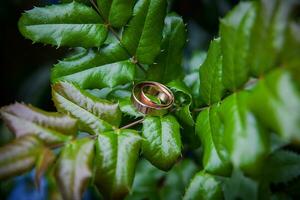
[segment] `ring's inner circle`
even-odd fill
[[[163,104],[167,104],[169,100],[168,94],[167,96],[164,91],[163,91],[158,87],[154,85],[144,85],[146,86],[142,87],[142,91],[147,98],[152,102],[159,105]]]

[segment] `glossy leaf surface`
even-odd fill
[[[58,161],[55,172],[56,178],[59,185],[63,198],[67,200],[80,200],[85,189],[88,183],[89,178],[92,176],[92,167],[94,152],[94,141],[88,138],[79,139],[71,142],[64,147],[61,153]]]
[[[152,64],[160,51],[160,46],[162,38],[162,32],[163,28],[167,2],[166,0],[159,0],[161,1],[153,0],[141,0],[136,3],[133,12],[133,16],[130,20],[127,27],[126,26],[122,38],[122,43],[131,54],[140,62],[144,64]]]
[[[174,164],[181,154],[181,140],[180,136],[179,125],[176,119],[171,114],[166,116],[156,117],[147,116],[143,122],[143,127],[142,134],[145,139],[142,143],[142,152],[145,158],[151,162],[155,166],[160,169],[165,170],[169,170]]]
[[[230,163],[230,159],[226,148],[224,143],[224,139],[222,135],[223,127],[219,118],[218,113],[219,106],[217,105],[210,108],[205,109],[198,115],[196,125],[196,133],[199,137],[202,143],[203,147],[203,157],[202,159],[204,170],[208,172],[213,174],[226,175],[230,172],[231,168]]]
[[[212,175],[203,171],[199,171],[194,177],[191,181],[189,185],[183,198],[183,200],[218,200],[223,198],[222,190],[221,186],[221,182],[219,181]]]
[[[183,76],[182,65],[182,60],[183,48],[185,44],[186,40],[186,33],[184,24],[182,18],[174,14],[171,14],[166,17],[165,22],[165,26],[163,32],[163,38],[161,46],[161,52],[156,59],[155,64],[151,65],[148,71],[148,79],[161,82],[163,83],[167,83],[173,80],[181,78]]]
[[[23,36],[35,42],[40,42],[57,46],[68,46],[75,47],[79,46],[87,48],[90,47],[99,47],[105,40],[107,36],[107,27],[103,24],[99,15],[92,8],[74,1],[73,3],[58,5],[53,5],[41,8],[37,7],[23,14],[19,21],[19,29]]]
[[[277,69],[261,80],[255,88],[251,97],[250,101],[252,110],[258,118],[266,126],[281,136],[284,140],[289,141],[300,141],[300,135],[298,131],[300,128],[300,94],[291,75],[288,71],[281,69]]]
[[[95,178],[94,180],[96,185],[100,192],[104,195],[105,199],[123,199],[129,192],[133,181],[135,169],[136,162],[138,158],[141,142],[142,138],[138,134],[136,131],[127,129],[122,130],[118,130],[110,132],[106,132],[99,135],[96,142],[95,167],[96,167]]]
[[[262,164],[265,157],[266,157],[270,150],[267,134],[265,130],[249,110],[248,106],[249,92],[241,92],[239,93],[235,93],[225,99],[222,104],[220,108],[220,112],[221,120],[224,125],[224,141],[226,146],[232,162],[235,167],[239,167],[246,171],[251,172],[257,171]]]
[[[250,43],[249,42],[250,34],[252,29],[255,16],[254,2],[243,2],[233,9],[225,18],[221,20],[220,31],[222,53],[223,55],[223,60],[222,64],[223,68],[222,72],[223,76],[223,81],[225,88],[233,91],[237,89],[247,82],[248,78],[249,71],[249,67],[247,64],[247,57]]]
[[[124,98],[119,100],[119,101],[120,110],[126,115],[131,116],[135,118],[139,117],[143,117],[144,115],[144,114],[139,112],[132,103],[132,102],[130,97],[126,98]]]
[[[105,20],[107,20],[108,23],[114,27],[121,27],[125,25],[131,16],[132,15],[133,7],[135,0],[97,0],[98,7]]]
[[[46,144],[51,145],[61,143],[71,139],[71,135],[75,134],[77,130],[77,120],[65,115],[57,113],[49,112],[44,111],[29,105],[29,106],[24,104],[16,103],[1,108],[0,113],[2,118],[8,126],[13,133],[18,137],[26,135],[35,135],[44,141]]]
[[[170,87],[173,92],[175,99],[175,105],[176,109],[175,114],[181,121],[190,126],[193,126],[194,124],[194,120],[190,110],[190,107],[192,103],[192,96],[190,91],[188,87],[181,81],[173,81],[169,83],[168,82],[168,87]]]
[[[253,27],[253,31],[251,35],[250,41],[249,58],[249,65],[252,74],[256,76],[260,75],[264,73],[268,70],[275,64],[277,51],[274,44],[276,43],[277,38],[275,32],[278,25],[278,20],[280,19],[275,12],[277,12],[279,6],[276,5],[278,1],[277,0],[273,1],[261,1],[255,5],[256,13],[257,13]]]
[[[53,66],[51,73],[51,78],[52,82],[59,78],[85,71],[91,69],[95,69],[91,71],[98,71],[94,68],[104,65],[114,63],[118,61],[122,61],[127,59],[128,55],[124,49],[118,44],[111,44],[99,49],[89,49],[87,50],[83,49],[74,55],[68,57]]]
[[[221,45],[220,38],[213,40],[210,45],[208,52],[208,54],[204,62],[201,66],[199,71],[200,75],[200,92],[206,104],[211,105],[215,103],[220,101],[222,97],[224,92],[224,88],[222,78],[222,60]]]
[[[41,142],[36,138],[34,136],[30,136],[26,135],[28,136],[21,137],[8,144],[7,145],[0,148],[0,179],[8,178],[12,176],[16,176],[28,171],[32,169],[35,164],[37,159],[38,159],[39,154],[39,150],[42,150],[43,146]]]
[[[85,89],[101,88],[110,87],[114,87],[118,85],[128,83],[134,79],[135,71],[135,65],[130,61],[123,61],[101,66],[93,67],[89,69],[57,78],[51,81],[55,83],[59,81],[65,81],[77,84],[80,88]]]
[[[118,104],[108,102],[107,100],[102,100],[94,97],[86,92],[75,86],[69,83],[65,82],[59,82],[61,83],[54,84],[52,88],[52,94],[53,100],[57,109],[62,112],[70,114],[79,120],[80,129],[88,132],[92,134],[97,134],[112,129],[112,125],[118,126],[120,122],[121,117],[121,113],[118,107]]]

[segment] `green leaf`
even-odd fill
[[[82,199],[83,193],[88,184],[88,182],[92,175],[92,167],[94,155],[94,140],[87,138],[78,139],[67,144],[63,149],[60,155],[55,171],[55,175],[61,192],[64,199],[69,200],[78,200]]]
[[[160,169],[167,171],[172,167],[181,154],[181,147],[180,128],[178,123],[175,118],[171,114],[166,116],[156,117],[147,116],[143,122],[143,127],[142,134],[145,139],[142,143],[142,152],[145,158],[151,162],[155,166]]]
[[[38,159],[36,164],[35,175],[35,183],[38,187],[39,189],[40,185],[40,181],[42,177],[49,167],[51,165],[52,165],[56,158],[54,154],[50,149],[46,148],[44,148],[41,153],[39,152],[40,155]]]
[[[285,43],[284,46],[282,54],[284,65],[289,68],[293,72],[292,74],[296,80],[300,83],[300,78],[298,75],[300,72],[299,68],[300,64],[299,53],[300,55],[300,26],[299,22],[298,24],[294,22],[290,24],[287,30]]]
[[[122,36],[122,43],[126,48],[140,63],[145,64],[152,64],[160,51],[160,46],[162,38],[162,32],[163,28],[167,2],[164,0],[156,1],[158,0],[141,0],[136,3],[133,13],[133,16],[126,27]]]
[[[153,95],[149,94],[145,94],[146,97],[150,99],[150,101],[154,102],[155,104],[160,105],[162,104],[160,99],[157,97]]]
[[[74,2],[67,4],[53,5],[42,8],[36,7],[33,9],[24,13],[19,21],[19,29],[23,36],[35,42],[39,42],[54,45],[59,47],[62,46],[68,46],[75,47],[79,46],[87,48],[90,47],[100,47],[104,42],[107,36],[108,31],[106,25],[102,24],[102,21],[99,15],[92,8],[74,1]]]
[[[220,114],[221,120],[224,125],[224,132],[223,139],[227,148],[229,154],[234,167],[241,168],[249,173],[253,173],[258,172],[260,168],[270,150],[269,138],[265,130],[249,110],[248,106],[250,95],[248,92],[244,91],[244,92],[235,93],[225,99],[222,104],[220,108]]]
[[[66,75],[67,76],[61,76],[52,80],[53,84],[60,81],[64,81],[71,82],[76,84],[83,89],[103,88],[108,87],[112,88],[118,85],[124,84],[129,82],[133,80],[135,73],[135,65],[130,61],[123,61],[119,62],[108,64],[101,66],[94,67],[81,71]]]
[[[284,48],[284,42],[285,38],[290,37],[286,33],[287,28],[289,19],[293,13],[294,8],[299,4],[299,2],[290,0],[286,1],[275,0],[273,1],[260,1],[256,8],[257,16],[256,16],[252,34],[250,42],[249,59],[248,59],[251,72],[254,76],[258,76],[263,74],[274,66],[278,62],[279,54],[286,54],[286,51],[292,57],[297,53],[287,49],[293,49],[294,43],[290,43],[290,45]],[[289,62],[290,58],[285,61]]]
[[[197,166],[192,160],[188,159],[184,159],[178,163],[167,173],[160,170],[155,167],[145,160],[140,160],[137,166],[136,174],[131,194],[125,200],[139,200],[143,199],[152,200],[168,200],[181,199],[184,193],[185,189],[189,183],[190,179],[193,177],[197,170]]]
[[[133,5],[134,7],[135,0],[97,0],[98,7],[100,11],[103,16],[108,22],[108,23],[114,27],[120,27],[124,26],[132,15]]]
[[[47,182],[47,191],[48,199],[51,200],[63,200],[62,195],[59,190],[57,182],[55,179],[54,172],[54,170],[51,170],[50,173],[46,174],[46,176],[44,177]]]
[[[187,158],[175,164],[173,168],[166,175],[164,182],[160,192],[162,194],[160,195],[162,200],[169,200],[182,199],[182,198],[184,194],[185,190],[189,184],[190,181],[196,173],[198,169],[197,168],[196,164],[191,160]]]
[[[132,188],[132,192],[126,197],[126,200],[140,200],[146,198],[149,200],[161,200],[160,194],[158,190],[160,185],[159,181],[165,178],[166,172],[162,171],[158,169],[152,165],[146,160],[145,159],[141,159],[138,163],[136,169],[136,171],[134,181]]]
[[[199,71],[200,75],[200,93],[202,96],[206,104],[211,105],[215,103],[220,101],[224,93],[224,88],[222,80],[222,62],[221,43],[219,38],[212,41],[209,48],[208,54],[204,62],[201,66]]]
[[[6,145],[0,148],[0,179],[5,179],[10,177],[13,176],[19,175],[32,169],[36,162],[40,153],[39,151],[43,149],[42,143],[38,139],[33,136],[26,135],[15,140],[13,142]]]
[[[104,88],[100,90],[96,89],[92,90],[89,90],[90,93],[100,98],[105,98],[114,101],[118,101],[119,103],[120,111],[127,116],[135,118],[142,117],[144,116],[144,114],[138,111],[132,103],[131,98],[131,89],[132,84],[128,83],[130,84],[122,85],[118,86],[114,88]]]
[[[24,104],[16,103],[8,106],[2,107],[0,111],[1,117],[7,125],[12,132],[18,137],[26,135],[35,135],[42,140],[48,145],[53,145],[61,143],[70,140],[72,136],[77,132],[77,120],[65,115],[57,113],[49,112],[44,111],[29,105],[29,106]]]
[[[118,44],[111,44],[100,49],[93,49],[83,50],[75,55],[66,58],[55,65],[51,72],[51,78],[52,82],[61,77],[63,77],[81,72],[85,73],[84,72],[89,70],[94,69],[93,71],[97,71],[97,67],[108,64],[114,63],[118,61],[122,61],[127,59],[128,55],[124,49]]]
[[[255,11],[254,6],[255,2],[242,2],[229,13],[225,18],[221,20],[220,30],[221,42],[221,46],[223,57],[223,67],[222,71],[223,77],[223,81],[225,88],[234,91],[240,87],[247,82],[249,75],[249,68],[246,61],[248,55],[250,43],[249,41],[250,35],[252,29],[255,16]]]
[[[147,72],[148,74],[148,79],[165,83],[169,82],[173,80],[181,78],[183,75],[182,60],[183,50],[186,40],[186,33],[184,24],[182,18],[175,14],[169,14],[165,20],[165,26],[163,32],[163,38],[161,46],[162,51],[156,59],[156,63],[151,66]]]
[[[286,183],[299,176],[300,176],[300,156],[296,153],[289,151],[283,150],[279,150],[275,152],[266,160],[265,165],[263,172],[263,178],[269,181],[269,182],[276,183],[284,182]]]
[[[191,88],[193,99],[197,101],[198,102],[198,100],[200,96],[200,86],[199,69],[202,65],[205,60],[207,55],[206,52],[199,51],[195,51],[197,52],[194,52],[188,64],[187,68],[189,69],[187,75],[184,77],[183,82],[190,88]],[[196,104],[195,104],[197,108],[199,106],[197,102]]]
[[[197,118],[196,127],[196,133],[199,137],[202,143],[203,147],[203,156],[202,161],[205,172],[206,171],[213,174],[225,175],[229,174],[231,170],[230,159],[227,150],[225,149],[224,138],[222,137],[222,133],[223,127],[221,123],[218,114],[219,105],[214,106],[201,111]]]
[[[257,13],[253,27],[253,31],[252,31],[250,39],[250,46],[248,58],[248,64],[251,70],[251,75],[258,76],[263,74],[271,68],[272,68],[275,63],[276,59],[277,51],[274,45],[275,44],[274,40],[276,40],[274,32],[275,32],[278,25],[278,17],[276,17],[276,12],[279,7],[275,5],[279,2],[275,0],[276,1],[261,1],[255,5],[256,13]]]
[[[133,181],[136,162],[137,161],[142,138],[138,135],[137,131],[126,129],[124,130],[118,130],[110,132],[106,132],[98,135],[98,139],[96,143],[96,151],[95,164],[96,168],[94,181],[96,185],[99,190],[103,195],[105,199],[123,199],[129,192]]]
[[[121,113],[118,107],[118,104],[109,102],[110,101],[100,99],[93,96],[76,86],[72,84],[65,82],[60,82],[52,85],[52,92],[53,100],[57,109],[61,112],[70,114],[79,120],[79,125],[81,130],[86,131],[92,134],[98,134],[102,132],[110,130],[114,127],[111,126],[119,126],[121,119]]]
[[[194,177],[191,181],[187,189],[183,198],[183,200],[218,200],[223,198],[222,190],[221,186],[221,182],[218,180],[212,175],[203,171],[199,171]]]
[[[120,99],[119,102],[120,110],[126,115],[131,116],[135,118],[142,117],[144,116],[144,114],[138,111],[132,103],[131,100],[130,96],[129,98]]]
[[[245,176],[242,172],[238,170],[234,170],[231,177],[225,180],[223,184],[223,188],[225,199],[226,200],[233,200],[237,199],[246,200],[257,200],[258,198],[258,183],[251,179]]]
[[[257,118],[268,128],[280,135],[284,140],[289,142],[294,141],[300,142],[300,135],[298,130],[300,130],[300,94],[297,88],[291,75],[287,70],[281,69],[277,69],[264,78],[260,80],[249,99],[250,105]]]
[[[188,87],[181,81],[173,81],[169,83],[168,82],[168,87],[170,87],[174,94],[175,98],[175,105],[176,109],[175,114],[178,118],[186,124],[190,126],[193,126],[194,124],[194,120],[192,114],[191,116],[190,108],[192,101],[192,97]]]

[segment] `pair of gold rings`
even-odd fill
[[[174,102],[174,98],[173,94],[170,89],[167,88],[167,87],[160,83],[152,81],[146,81],[138,83],[134,86],[132,92],[132,96],[131,98],[134,105],[137,109],[140,112],[144,114],[151,115],[163,115],[167,113],[168,111],[172,106]]]

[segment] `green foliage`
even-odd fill
[[[234,170],[231,176],[224,181],[223,187],[225,199],[240,199],[245,200],[258,199],[258,186],[257,182],[245,176],[242,172],[238,170]]]
[[[181,142],[179,129],[179,125],[176,119],[170,115],[160,117],[153,117],[149,116],[144,119],[143,125],[142,136],[146,139],[142,143],[142,152],[146,159],[148,159],[152,164],[160,169],[165,170],[169,170],[173,165],[175,163],[181,152]]]
[[[183,198],[185,200],[215,200],[222,199],[223,194],[222,193],[221,182],[218,180],[213,175],[203,172],[205,171],[199,171],[194,177],[191,181],[189,186]]]
[[[66,81],[68,82],[75,83],[83,89],[96,88],[110,87],[112,88],[118,85],[124,84],[133,80],[135,72],[135,67],[133,63],[129,61],[120,61],[122,62],[117,62],[101,66],[93,67],[89,69],[81,71],[52,79],[52,82]]]
[[[235,91],[243,85],[248,80],[249,76],[249,68],[246,61],[249,50],[250,42],[250,35],[255,16],[254,2],[242,2],[228,14],[225,18],[221,20],[220,30],[221,40],[222,56],[223,54],[222,63],[223,69],[222,71],[224,87],[229,90]]]
[[[250,101],[251,105],[253,111],[257,116],[266,126],[282,136],[285,140],[290,141],[300,141],[299,129],[300,113],[298,112],[300,107],[300,94],[297,88],[291,75],[288,71],[280,69],[276,69],[271,73],[254,88],[252,96]],[[266,112],[269,113],[267,117],[265,114]]]
[[[161,53],[157,57],[155,63],[151,66],[147,72],[148,79],[165,83],[167,83],[173,80],[181,78],[183,75],[182,66],[181,68],[182,58],[182,51],[186,41],[186,37],[185,28],[183,21],[180,17],[175,14],[169,14],[165,19],[165,26],[163,32],[163,38],[161,46]]]
[[[96,143],[95,166],[96,170],[95,175],[95,183],[99,189],[106,199],[123,199],[128,193],[132,184],[134,176],[134,172],[136,163],[138,157],[142,139],[136,131],[127,129],[110,132],[105,132],[99,135]]]
[[[91,70],[88,72],[93,73],[93,71],[102,71],[98,69],[103,65],[114,63],[118,61],[127,60],[128,56],[125,50],[118,44],[111,43],[113,44],[104,47],[100,49],[90,49],[86,50],[81,48],[80,51],[75,53],[75,55],[68,57],[54,65],[54,69],[52,67],[51,78],[53,82],[57,79],[63,79],[63,77],[67,77],[73,74],[87,73],[86,71]]]
[[[16,103],[11,105],[1,108],[0,113],[2,118],[10,129],[11,131],[15,133],[16,137],[21,137],[27,135],[36,135],[48,145],[52,145],[57,144],[70,140],[72,135],[74,135],[77,131],[76,125],[78,121],[68,116],[63,115],[59,113],[54,113],[46,112],[34,107],[18,103]]]
[[[65,199],[81,199],[88,185],[94,185],[105,199],[183,199],[187,200],[200,199],[270,199],[288,195],[294,189],[284,190],[272,195],[274,188],[283,183],[292,189],[300,185],[296,181],[300,174],[299,144],[300,140],[300,80],[297,75],[300,71],[300,26],[292,9],[300,4],[293,0],[267,0],[242,2],[220,21],[219,36],[211,42],[208,52],[197,52],[189,62],[190,69],[183,69],[182,64],[183,49],[186,41],[185,25],[179,15],[167,13],[168,0],[99,0],[95,4],[85,0],[72,1],[62,0],[63,4],[53,5],[27,11],[20,17],[19,28],[23,36],[33,41],[51,45],[73,47],[73,54],[55,64],[51,72],[52,98],[58,113],[46,112],[29,105],[17,103],[1,108],[0,113],[3,120],[16,137],[14,141],[0,148],[0,178],[5,179],[24,173],[36,167],[36,183],[45,175],[50,185],[49,195],[58,199],[57,187]],[[165,83],[173,92],[176,101],[169,113],[163,116],[146,116],[138,112],[131,103],[131,90],[134,83],[148,79]],[[200,146],[196,137],[202,142]]]
[[[224,91],[224,87],[222,81],[222,61],[223,55],[222,57],[221,50],[220,39],[217,39],[213,40],[208,51],[208,53],[207,57],[201,67],[199,71],[200,75],[199,74],[200,80],[200,92],[206,104],[211,105],[215,103],[220,101],[223,95]]]
[[[203,167],[205,171],[216,174],[225,175],[229,173],[231,167],[229,160],[229,156],[225,148],[223,141],[223,136],[221,132],[222,130],[222,125],[217,112],[220,106],[215,106],[204,110],[198,115],[196,125],[196,133],[199,137],[201,141],[204,150],[203,155]]]
[[[1,179],[8,178],[11,176],[15,176],[23,173],[29,170],[34,166],[36,161],[38,158],[39,154],[39,150],[42,150],[43,146],[40,140],[39,140],[33,136],[32,136],[26,135],[28,136],[24,136],[17,139],[11,143],[5,146],[0,149],[0,177]]]
[[[174,166],[169,172],[165,172],[158,169],[145,160],[141,160],[137,166],[136,175],[134,181],[131,195],[126,198],[126,200],[138,200],[146,198],[150,200],[169,200],[180,199],[184,194],[185,189],[189,183],[191,179],[198,170],[195,163],[189,159],[185,159],[174,165]]]
[[[159,0],[161,1],[153,0],[139,0],[136,4],[133,11],[133,16],[126,27],[122,35],[121,41],[124,46],[129,52],[133,56],[142,63],[147,64],[152,64],[156,56],[160,51],[160,45],[162,37],[162,33],[167,4],[167,0]]]
[[[268,138],[265,131],[256,120],[251,112],[248,111],[247,105],[249,97],[248,92],[241,92],[239,93],[235,93],[225,99],[220,107],[220,115],[224,128],[224,132],[222,133],[223,139],[222,141],[224,144],[234,167],[240,168],[248,172],[252,172],[258,170],[265,158],[269,154],[269,149]]]
[[[52,92],[53,100],[57,109],[61,112],[70,114],[79,120],[79,128],[84,131],[91,132],[89,133],[97,134],[101,132],[111,130],[112,128],[111,124],[105,121],[105,115],[109,119],[112,113],[118,113],[118,108],[114,104],[105,103],[95,99],[94,101],[92,97],[85,96],[81,93],[79,89],[68,83],[61,82],[53,85]],[[103,109],[108,104],[111,109]],[[114,118],[118,116],[116,115]]]
[[[60,157],[56,164],[55,173],[59,187],[59,188],[64,199],[71,200],[80,200],[85,189],[88,183],[89,179],[92,175],[92,168],[94,149],[94,141],[88,138],[79,139],[71,142],[65,146],[61,153]]]
[[[101,13],[103,18],[107,21],[107,23],[113,26],[114,27],[121,27],[125,25],[130,17],[132,16],[132,11],[135,1],[133,0],[97,0],[98,7],[100,12]]]
[[[299,170],[300,164],[300,156],[297,154],[293,152],[284,150],[278,150],[268,158],[267,163],[263,172],[264,172],[264,176],[267,181],[269,181],[273,183],[279,183],[284,182],[286,183],[299,176],[300,174]]]
[[[25,37],[34,41],[57,46],[67,46],[74,47],[81,46],[86,48],[93,47],[100,47],[104,42],[107,36],[108,31],[106,26],[102,24],[102,20],[92,8],[76,2],[71,2],[73,3],[58,5],[53,5],[42,8],[35,8],[23,14],[19,22],[19,27],[20,31]],[[76,39],[80,37],[80,40]]]
[[[193,126],[194,124],[194,120],[192,115],[190,111],[190,109],[192,102],[192,96],[190,91],[188,87],[181,81],[173,81],[169,83],[168,84],[168,85],[171,89],[173,92],[175,96],[175,108],[176,106],[175,114],[178,118],[180,120],[185,124],[189,126]]]

